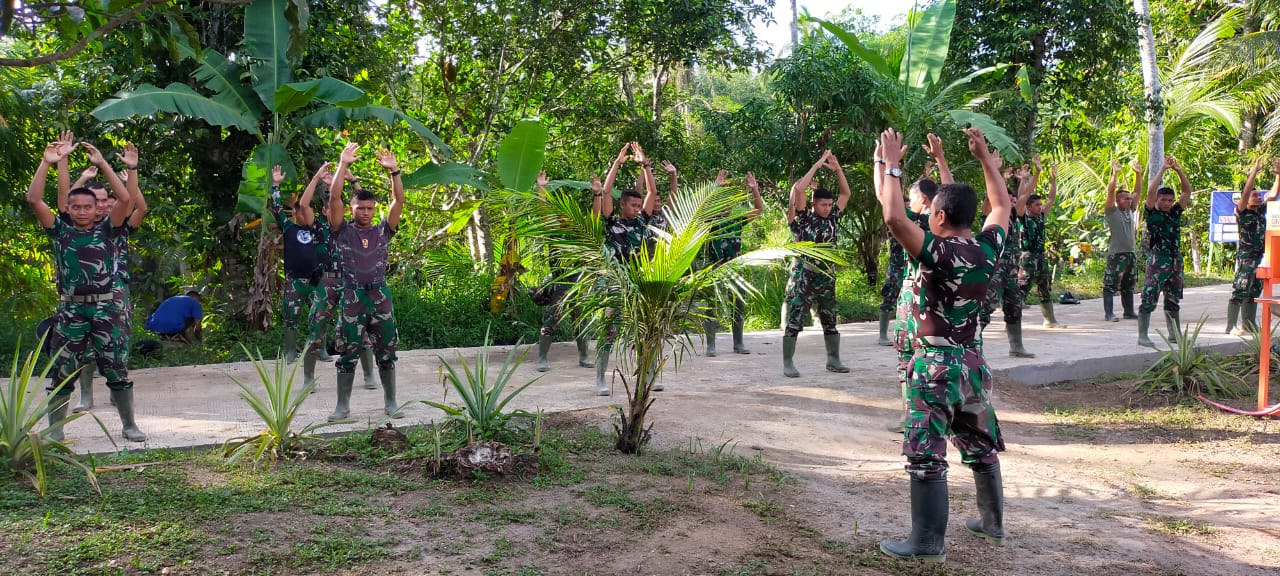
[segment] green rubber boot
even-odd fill
[[[1179,312],[1165,310],[1166,329],[1168,330],[1168,340],[1174,344],[1178,343],[1181,335],[1181,325],[1179,317]]]
[[[1109,322],[1119,322],[1119,318],[1114,315],[1114,294],[1103,292],[1104,321]]]
[[[585,337],[580,337],[575,340],[579,356],[579,363],[580,367],[591,368],[595,366],[595,362],[591,360],[589,352],[589,343]]]
[[[548,354],[553,341],[553,336],[549,335],[540,335],[538,343],[538,358],[536,370],[540,372],[545,372],[549,371]]]
[[[596,380],[595,393],[599,396],[607,396],[611,395],[611,389],[609,384],[606,379],[610,351],[606,348],[601,348],[597,346],[597,359],[595,364],[596,372]]]
[[[371,348],[366,346],[361,348],[359,360],[363,374],[364,380],[363,388],[369,390],[377,389],[378,383],[375,377],[375,372],[376,362]]]
[[[1000,467],[997,463],[989,465],[976,465],[973,469],[976,491],[976,500],[981,518],[965,520],[965,525],[970,533],[998,545],[1004,545],[1006,540],[1003,525],[1003,491]]]
[[[304,387],[314,386],[315,382],[315,371],[318,359],[318,352],[315,350],[309,350],[304,353],[303,359]],[[314,393],[314,388],[310,391]]]
[[[878,344],[882,346],[892,346],[893,342],[888,335],[888,330],[891,319],[892,319],[890,311],[881,310],[879,313],[879,335]]]
[[[1256,301],[1250,300],[1242,304],[1241,309],[1241,323],[1245,331],[1258,331],[1257,318],[1257,305]]]
[[[716,336],[719,328],[718,321],[711,319],[706,319],[703,324],[706,344],[706,351],[705,353],[707,357],[717,357],[716,342]]]
[[[147,435],[140,430],[136,424],[134,417],[133,396],[132,388],[119,390],[113,388],[110,394],[115,404],[122,423],[122,434],[125,439],[134,442],[143,442],[147,441]]]
[[[379,370],[379,377],[384,393],[384,411],[386,415],[394,419],[404,418],[403,413],[396,401],[396,371],[394,367]]]
[[[78,405],[71,409],[71,413],[78,413],[91,410],[94,404],[93,389],[93,374],[96,367],[92,364],[86,364],[81,370],[78,376],[80,393],[80,400]]]
[[[1227,309],[1227,324],[1225,332],[1227,334],[1234,334],[1238,335],[1237,322],[1238,322],[1241,310],[1241,302],[1229,301]]]
[[[1150,322],[1150,312],[1139,312],[1138,319],[1138,345],[1146,347],[1154,348],[1155,346],[1154,342],[1150,339],[1148,334]]]
[[[783,369],[784,376],[791,378],[797,378],[801,375],[794,365],[793,360],[796,347],[796,336],[784,336],[783,341]]]
[[[1053,305],[1051,301],[1040,302],[1040,307],[1043,317],[1043,321],[1042,326],[1046,328],[1067,328],[1067,325],[1059,323],[1056,319]]]
[[[847,373],[851,370],[842,364],[840,357],[840,334],[824,334],[824,343],[827,355],[826,370],[836,373]]]
[[[751,354],[750,350],[744,345],[744,319],[740,314],[734,318],[732,327],[733,347],[734,354]]]
[[[50,410],[48,414],[48,420],[47,437],[51,440],[59,442],[64,441],[63,421],[67,416],[70,397],[70,393],[64,394],[54,394],[49,402],[50,406]]]
[[[355,374],[351,373],[337,372],[337,404],[334,411],[326,420],[330,422],[333,422],[347,419],[350,414],[350,409],[349,404],[354,382]]]
[[[292,364],[296,361],[298,356],[296,339],[297,339],[296,329],[290,328],[284,328],[282,335],[282,351],[285,359],[288,364]]]
[[[1021,326],[1020,322],[1006,322],[1006,332],[1010,346],[1009,353],[1010,357],[1023,358],[1034,358],[1035,354],[1028,352],[1025,348],[1023,343]]]
[[[948,489],[946,479],[926,481],[911,477],[911,509],[912,529],[906,540],[885,540],[880,543],[880,550],[887,555],[900,559],[939,563],[944,562],[946,558],[945,535],[949,515]]]

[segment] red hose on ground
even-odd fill
[[[1280,404],[1274,405],[1259,411],[1246,411],[1212,401],[1202,396],[1198,396],[1198,399],[1221,410],[1235,414],[1244,415],[1257,418],[1280,416]]]

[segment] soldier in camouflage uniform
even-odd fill
[[[570,312],[565,297],[568,287],[577,281],[578,275],[574,273],[558,258],[552,256],[549,260],[551,277],[542,289],[549,291],[550,302],[543,306],[543,320],[539,335],[537,371],[544,372],[550,370],[547,357],[560,323],[565,314]],[[579,355],[579,366],[591,369],[595,365],[589,355],[589,346],[585,335],[579,333],[575,339]],[[546,187],[549,181],[544,171],[538,175],[537,184],[542,195],[546,196]],[[593,191],[601,188],[598,178],[593,178]]]
[[[829,262],[815,262],[795,257],[785,294],[786,320],[783,342],[783,354],[784,376],[792,378],[801,376],[793,362],[797,338],[812,307],[816,307],[823,330],[827,356],[826,370],[844,374],[850,370],[842,364],[839,354],[840,335],[837,330],[835,283],[835,269]],[[837,159],[830,151],[826,151],[804,176],[794,183],[788,208],[788,222],[794,241],[833,245],[837,240],[837,221],[847,205],[851,192],[845,175]],[[808,203],[807,192],[817,172],[820,168],[826,168],[835,174],[840,192],[839,198],[833,198],[828,190],[819,187],[814,190],[812,204]]]
[[[1104,321],[1118,322],[1119,318],[1115,317],[1113,298],[1116,293],[1121,294],[1124,319],[1137,319],[1133,304],[1133,292],[1135,284],[1137,259],[1135,226],[1136,212],[1133,207],[1133,198],[1130,192],[1116,189],[1118,176],[1121,170],[1120,162],[1112,160],[1112,174],[1108,187],[1104,214],[1110,234],[1108,255],[1103,280]],[[1139,190],[1141,185],[1142,167],[1135,162],[1131,167],[1135,175],[1134,190]]]
[[[1051,292],[1051,271],[1048,266],[1046,252],[1046,223],[1047,213],[1056,204],[1057,182],[1056,164],[1050,169],[1050,187],[1048,196],[1044,199],[1035,194],[1029,196],[1026,206],[1026,215],[1021,218],[1022,222],[1021,268],[1019,274],[1019,287],[1021,299],[1025,300],[1032,286],[1035,286],[1043,319],[1042,325],[1046,328],[1065,328],[1066,325],[1058,323],[1055,316]],[[1038,154],[1034,159],[1035,168],[1031,176],[1033,189],[1042,169]]]
[[[128,380],[127,363],[128,332],[123,324],[124,314],[114,292],[116,284],[117,229],[125,224],[133,208],[133,200],[128,190],[99,151],[90,144],[80,142],[79,146],[88,151],[90,161],[104,174],[116,196],[116,203],[107,219],[97,220],[95,194],[86,188],[71,189],[67,196],[67,212],[56,216],[43,199],[49,169],[68,156],[78,145],[68,141],[58,141],[48,146],[27,193],[27,200],[39,222],[53,242],[60,301],[57,308],[52,347],[59,351],[54,361],[53,376],[49,390],[54,393],[49,412],[50,438],[63,440],[62,424],[66,417],[69,397],[74,388],[75,371],[84,365],[87,352],[91,350],[106,381],[121,418],[123,436],[129,441],[142,442],[147,439],[134,422],[132,382]]]
[[[989,401],[992,378],[981,352],[978,315],[997,259],[1005,240],[1004,228],[1013,206],[1000,173],[1000,160],[990,152],[980,130],[969,128],[969,147],[984,170],[990,212],[979,236],[970,231],[977,208],[976,194],[967,184],[942,185],[930,208],[930,231],[923,231],[904,214],[898,169],[904,148],[901,135],[890,129],[880,136],[887,175],[877,193],[890,231],[918,265],[918,279],[912,286],[911,325],[914,347],[908,392],[910,411],[903,443],[910,483],[912,529],[906,540],[882,540],[880,550],[897,558],[942,562],[946,557],[945,534],[949,514],[947,479],[946,442],[948,435],[961,453],[962,461],[974,470],[980,519],[967,520],[966,527],[977,536],[1003,544],[1003,495],[998,454],[1005,448],[996,415]]]
[[[710,239],[704,248],[703,261],[707,263],[724,263],[738,257],[742,250],[742,234],[745,227],[763,212],[764,206],[759,187],[753,172],[746,172],[746,185],[752,194],[753,208],[746,213],[726,219],[717,224]],[[733,352],[737,354],[750,354],[743,341],[743,326],[745,318],[745,302],[740,298],[735,298],[732,323]],[[708,318],[704,324],[707,357],[717,357],[715,338],[720,324],[715,318]],[[728,172],[722,169],[717,175],[716,184],[722,187],[726,182]]]
[[[918,276],[918,267],[914,259],[908,259],[903,272],[904,288],[898,296],[892,343],[897,354],[898,360],[897,369],[904,409],[903,417],[889,423],[888,430],[900,433],[904,429],[906,412],[909,408],[906,403],[907,393],[906,385],[911,359],[914,354],[911,341],[914,322],[910,315],[911,295]],[[929,212],[932,200],[938,189],[938,184],[926,177],[913,184],[908,194],[908,217],[923,230],[928,230]],[[877,191],[882,185],[883,176],[877,169],[873,174]],[[949,171],[943,170],[942,176],[948,184],[952,182]]]
[[[1171,157],[1167,157],[1148,190],[1144,215],[1150,247],[1146,265],[1146,273],[1139,310],[1138,345],[1154,348],[1154,343],[1148,336],[1150,318],[1162,291],[1164,295],[1164,307],[1169,341],[1176,342],[1180,330],[1179,303],[1183,290],[1183,263],[1180,247],[1181,218],[1185,210],[1189,209],[1192,190],[1189,182],[1179,163]],[[1175,205],[1173,189],[1160,186],[1166,171],[1171,168],[1176,171],[1180,179],[1181,196]]]
[[[401,175],[395,155],[383,149],[377,153],[378,162],[389,174],[392,196],[387,215],[375,226],[372,221],[377,205],[376,197],[365,189],[354,194],[351,203],[352,220],[331,218],[332,245],[338,252],[341,263],[341,310],[337,334],[337,345],[341,356],[337,363],[337,406],[328,421],[344,420],[350,415],[349,402],[354,382],[355,366],[366,337],[371,341],[377,361],[384,397],[384,413],[392,418],[400,418],[404,416],[396,401],[396,349],[398,338],[391,292],[385,280],[390,241],[398,228],[405,201]],[[328,207],[330,216],[344,214],[341,188],[350,165],[357,160],[358,144],[351,143],[344,148],[333,180]]]
[[[653,241],[653,214],[658,202],[651,161],[647,159],[639,143],[631,142],[623,146],[608,172],[603,186],[598,188],[593,185],[592,215],[603,220],[605,240],[603,248],[607,258],[617,264],[626,264],[638,256],[642,248]],[[647,190],[643,199],[635,189],[622,189],[616,210],[612,192],[619,170],[629,159],[641,163],[641,182]],[[604,396],[612,393],[606,378],[608,361],[616,334],[616,325],[610,327],[610,334],[597,344],[596,377],[596,394]],[[661,384],[654,384],[653,390],[662,390]]]
[[[1015,175],[1019,183],[1016,194],[1011,190],[1011,201],[1013,205],[1006,228],[1007,232],[1005,247],[1000,253],[995,270],[989,282],[985,301],[979,313],[980,325],[983,330],[989,325],[996,303],[1000,304],[1003,314],[1010,356],[1021,358],[1032,358],[1036,356],[1025,349],[1022,339],[1022,294],[1018,284],[1022,239],[1022,223],[1027,203],[1035,188],[1029,167],[1024,165],[1018,170],[1006,169],[1004,176],[1007,182]],[[990,214],[990,205],[984,199],[983,214]]]
[[[905,394],[905,382],[902,377],[904,365],[911,354],[908,347],[904,353],[903,338],[899,337],[902,331],[907,296],[902,290],[904,282],[911,282],[915,274],[914,266],[909,266],[905,253],[899,243],[891,235],[890,240],[890,256],[885,280],[881,290],[882,301],[880,307],[878,344],[884,346],[894,346],[899,355],[900,379]],[[930,163],[936,161],[941,179],[944,184],[953,182],[940,139],[931,132],[927,137],[927,144],[921,146],[931,159],[926,164],[923,177],[913,185],[908,193],[908,216],[914,220],[925,230],[928,225],[928,206],[937,190],[937,183],[929,178],[931,171]],[[893,321],[894,336],[891,340],[888,335],[889,321]],[[873,170],[878,190],[881,178],[879,170]],[[889,428],[895,431],[902,429],[900,421]],[[877,149],[875,158],[880,159],[880,153]]]
[[[1236,215],[1238,230],[1237,261],[1231,294],[1228,305],[1228,323],[1226,332],[1242,337],[1248,330],[1256,330],[1256,298],[1261,295],[1262,282],[1254,275],[1263,255],[1266,225],[1266,203],[1269,199],[1262,194],[1255,192],[1255,179],[1265,160],[1259,158],[1250,173],[1236,206]],[[1271,200],[1280,196],[1280,158],[1273,163],[1272,171],[1277,177],[1270,196]],[[1236,328],[1237,319],[1243,313],[1242,327]]]

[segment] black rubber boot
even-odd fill
[[[354,384],[355,374],[351,373],[337,372],[337,404],[334,411],[326,420],[330,422],[338,421],[347,419],[350,413],[350,409],[349,404]]]
[[[553,336],[549,335],[540,335],[538,343],[538,358],[536,370],[540,372],[546,372],[549,370],[548,357],[548,353],[553,341]]]
[[[394,367],[379,369],[379,376],[384,393],[384,411],[386,415],[394,419],[403,418],[404,415],[396,401],[396,371]]]
[[[705,336],[706,346],[705,355],[708,357],[717,357],[716,342],[716,336],[719,328],[718,321],[711,319],[706,319],[703,324]]]
[[[973,467],[976,490],[976,500],[980,515],[979,519],[966,519],[965,525],[969,532],[994,544],[1001,545],[1005,544],[1005,533],[1003,527],[1003,491],[1000,467],[998,463],[989,465],[978,465]]]
[[[826,370],[837,373],[847,373],[851,370],[842,364],[840,357],[840,334],[824,334],[824,343],[827,355]]]
[[[1241,302],[1229,301],[1227,309],[1227,325],[1224,333],[1229,334],[1235,333],[1241,310]]]
[[[882,346],[892,346],[893,342],[888,335],[888,330],[890,322],[892,318],[891,313],[893,312],[881,310],[879,313],[879,331],[878,344]]]
[[[315,382],[315,371],[318,359],[318,352],[314,350],[309,350],[304,353],[303,366],[304,378],[303,387],[314,386]],[[311,392],[314,393],[314,387]]]
[[[736,316],[732,326],[733,350],[735,354],[751,354],[750,350],[744,345],[744,318],[741,316]]]
[[[906,540],[885,540],[880,542],[880,550],[887,555],[902,559],[941,563],[946,559],[945,535],[949,513],[948,491],[945,479],[926,481],[911,477],[911,509],[912,529]]]
[[[783,369],[784,376],[791,378],[797,378],[801,375],[794,365],[793,361],[796,345],[796,336],[783,336]]]
[[[296,329],[288,328],[284,328],[282,336],[282,352],[287,363],[292,364],[297,360]]]
[[[1165,310],[1166,329],[1169,331],[1167,337],[1170,343],[1178,343],[1181,333],[1181,324],[1179,318],[1179,312]]]
[[[1241,326],[1246,332],[1259,330],[1257,323],[1257,305],[1256,301],[1251,300],[1244,302],[1241,306]]]
[[[1150,313],[1146,312],[1141,312],[1138,317],[1138,345],[1146,347],[1154,348],[1155,346],[1154,342],[1148,336],[1150,320]]]
[[[611,395],[611,389],[609,384],[606,379],[610,350],[608,349],[603,349],[597,346],[597,359],[595,364],[596,372],[596,384],[595,391],[597,396],[607,396]]]
[[[1135,315],[1133,292],[1126,291],[1121,294],[1121,301],[1123,309],[1123,319],[1138,319],[1139,317],[1136,313]]]
[[[112,389],[110,394],[115,404],[122,423],[122,434],[125,439],[134,442],[145,442],[148,436],[138,428],[134,419],[133,390],[129,389],[120,390]]]
[[[51,440],[59,442],[64,441],[63,421],[67,416],[70,397],[70,393],[65,394],[53,394],[49,402],[50,406],[50,410],[48,414],[48,420],[47,437]]]
[[[1012,357],[1023,358],[1034,358],[1035,354],[1028,352],[1023,345],[1021,323],[1017,322],[1012,323],[1006,322],[1006,331],[1010,347],[1009,355]]]
[[[375,375],[376,362],[371,348],[362,346],[359,360],[363,374],[364,380],[364,389],[372,390],[377,389],[378,385]]]
[[[1111,322],[1119,322],[1119,318],[1114,315],[1114,295],[1109,293],[1103,293],[1104,321]]]
[[[579,363],[580,367],[591,368],[595,366],[595,362],[591,360],[589,353],[589,344],[586,338],[579,338],[575,340],[579,356]]]
[[[83,366],[78,376],[80,393],[80,400],[78,405],[71,409],[72,414],[91,410],[94,404],[93,389],[93,381],[94,365],[91,364]]]

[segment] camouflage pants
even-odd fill
[[[1132,294],[1136,283],[1136,275],[1137,261],[1135,252],[1108,254],[1104,272],[1102,289],[1104,294]]]
[[[817,306],[819,320],[826,335],[838,334],[836,327],[837,322],[835,288],[835,278],[822,273],[808,270],[797,263],[788,282],[785,293],[786,319],[785,336],[793,337],[803,330],[806,316],[810,313],[811,306]]]
[[[313,285],[309,279],[304,278],[286,277],[284,293],[282,304],[282,320],[284,329],[298,329],[303,305],[314,305],[315,293],[321,286]]]
[[[909,459],[906,469],[913,477],[924,480],[945,479],[947,474],[946,443],[948,435],[961,454],[962,462],[968,465],[998,463],[997,453],[1005,449],[995,412],[989,401],[989,394],[993,381],[985,361],[978,349],[974,348],[917,346],[911,365],[907,390],[908,413],[902,452]]]
[[[1021,266],[1018,279],[1021,298],[1024,302],[1033,284],[1036,289],[1036,293],[1041,303],[1051,299],[1050,289],[1050,272],[1047,265],[1046,255],[1042,252],[1029,252],[1023,251],[1021,257]]]
[[[1243,255],[1238,257],[1232,287],[1230,301],[1240,303],[1252,301],[1260,296],[1262,291],[1262,282],[1254,275],[1259,264],[1260,258],[1250,255]]]
[[[128,335],[123,323],[124,316],[119,303],[115,299],[94,303],[59,302],[56,313],[51,347],[58,351],[55,358],[49,390],[53,390],[59,382],[67,380],[67,384],[60,390],[59,394],[70,394],[74,389],[75,380],[68,378],[91,357],[96,358],[97,369],[105,376],[109,389],[132,389],[132,382],[128,381],[127,366]]]
[[[995,304],[999,301],[1004,317],[1004,321],[1008,324],[1017,324],[1021,322],[1023,294],[1019,285],[1019,273],[1017,259],[1012,257],[999,259],[989,282],[985,300],[979,311],[980,326],[984,328],[990,323]]]
[[[896,242],[891,242],[890,249],[890,256],[887,266],[885,279],[880,292],[882,299],[879,310],[883,312],[892,312],[902,290],[906,264],[905,250]]]
[[[368,290],[347,286],[342,287],[341,309],[337,334],[337,347],[341,356],[337,363],[337,372],[342,373],[354,373],[359,354],[367,335],[372,347],[379,369],[391,369],[395,366],[398,337],[390,289],[384,285],[376,289]]]
[[[911,335],[908,324],[908,316],[910,312],[910,305],[913,294],[915,278],[906,278],[904,272],[904,285],[897,299],[897,305],[893,329],[893,337],[894,347],[898,357],[898,378],[900,384],[904,383],[910,366],[910,362],[913,352],[911,341]]]
[[[322,279],[320,285],[314,288],[312,295],[308,321],[311,330],[308,342],[306,346],[306,352],[318,352],[326,347],[331,322],[334,311],[339,307],[342,291],[338,284],[338,279],[326,274]]]
[[[565,300],[565,290],[563,286],[557,285],[553,290],[553,299],[551,303],[543,307],[543,315],[542,324],[540,330],[540,335],[545,336],[554,336],[558,327],[566,312],[568,312]]]
[[[1183,295],[1183,261],[1181,255],[1176,256],[1163,254],[1151,253],[1147,258],[1145,271],[1146,275],[1142,291],[1139,312],[1148,314],[1154,311],[1162,291],[1164,295],[1164,311],[1177,312],[1180,308],[1179,301]]]

